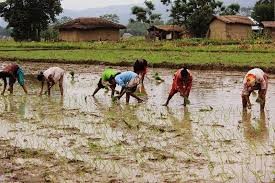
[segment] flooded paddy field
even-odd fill
[[[177,94],[171,101],[169,107],[163,107],[168,95],[174,70],[162,69],[151,69],[143,87],[139,95],[146,101],[139,105],[135,100],[131,100],[130,105],[125,105],[125,97],[115,104],[110,97],[110,92],[100,91],[95,97],[91,96],[104,67],[98,66],[59,65],[68,71],[64,83],[65,94],[63,99],[59,96],[58,86],[52,97],[35,95],[39,90],[40,84],[34,79],[34,75],[42,68],[47,68],[48,64],[32,64],[22,64],[28,76],[26,82],[32,95],[24,96],[22,90],[17,84],[14,95],[1,97],[0,104],[0,182],[9,182],[13,181],[22,182],[36,181],[71,182],[175,182],[275,182],[275,76],[271,74],[265,113],[260,111],[255,96],[251,98],[253,105],[251,110],[243,113],[240,95],[244,73],[230,72],[193,71],[194,81],[190,97],[191,105],[187,107],[183,107],[183,99]],[[157,72],[165,80],[161,84],[154,80],[153,75]],[[71,78],[69,71],[75,71],[75,80]],[[119,70],[131,70],[131,68],[115,68]]]

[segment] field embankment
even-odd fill
[[[126,66],[132,65],[134,60],[140,58],[144,58],[148,60],[152,67],[160,67],[177,68],[186,65],[194,69],[238,70],[247,70],[253,67],[260,67],[271,73],[275,73],[275,44],[269,42],[257,41],[238,42],[230,41],[224,42],[194,39],[187,40],[147,42],[140,39],[131,39],[118,42],[88,42],[72,43],[62,42],[52,43],[43,42],[39,43],[31,42],[24,42],[18,43],[11,41],[4,41],[0,42],[0,59],[4,61],[41,62],[85,64],[100,64]]]

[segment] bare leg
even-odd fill
[[[244,95],[242,96],[242,100],[243,108],[249,107],[247,108],[250,109],[251,109],[251,103],[249,98],[250,94],[248,95]]]
[[[97,87],[93,93],[92,96],[96,96],[94,95],[102,88],[98,87]]]
[[[64,94],[63,83],[63,76],[62,76],[59,81],[59,85],[61,96],[65,95]]]
[[[23,91],[24,89],[25,94],[29,94],[28,93],[27,89],[25,85],[22,85]]]
[[[265,107],[266,99],[266,90],[259,90],[258,95],[259,100],[260,104],[261,111],[263,111]]]
[[[50,84],[50,82],[47,82],[48,91],[48,95],[49,97],[51,92],[51,88],[52,86]]]
[[[175,92],[171,92],[173,93],[170,93],[167,100],[165,104],[162,105],[164,106],[168,106],[169,102],[175,94]]]
[[[130,94],[128,93],[126,93],[126,104],[129,104],[130,98]]]
[[[13,84],[10,85],[8,90],[10,91],[10,94],[13,94]]]
[[[140,103],[144,101],[133,93],[127,93],[126,92],[126,96],[128,94],[128,95],[133,97],[138,100],[138,103]]]
[[[1,94],[2,95],[4,95],[7,85],[7,81],[5,77],[3,80],[4,81],[4,85],[3,90]]]

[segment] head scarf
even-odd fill
[[[255,86],[256,82],[256,76],[252,74],[248,74],[246,77],[246,79],[247,85],[251,87]]]

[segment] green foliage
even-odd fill
[[[235,3],[231,4],[228,6],[223,8],[225,9],[219,14],[222,15],[235,15],[239,13],[240,11],[240,5]]]
[[[47,29],[41,32],[41,38],[45,41],[58,41],[59,33],[60,32],[56,29],[54,28],[62,24],[67,23],[67,22],[72,20],[72,18],[65,16],[58,19],[50,25],[49,25]]]
[[[149,25],[145,23],[139,22],[133,21],[135,22],[129,22],[128,26],[127,24],[127,29],[124,31],[131,34],[135,36],[144,36],[147,32],[147,28]]]
[[[7,0],[0,3],[0,16],[4,18],[8,23],[8,27],[14,28],[11,36],[17,41],[27,40],[36,41],[40,41],[42,31],[47,29],[48,25],[49,25],[50,21],[55,21],[55,16],[62,12],[61,4],[60,0],[23,0],[25,1],[19,0]]]
[[[141,22],[146,24],[144,25],[154,25],[159,22],[161,22],[161,14],[155,13],[152,12],[155,10],[155,7],[152,1],[146,0],[144,3],[146,7],[144,8],[145,7],[136,6],[132,7],[132,13],[135,17],[135,21],[134,19],[130,19],[130,22]]]
[[[119,23],[120,20],[118,15],[116,14],[106,14],[99,17],[107,20],[110,21],[111,21],[115,23]]]
[[[4,28],[0,26],[0,37],[3,36],[10,36],[11,30],[10,29]]]
[[[41,32],[41,38],[45,41],[58,41],[58,38],[59,34],[58,30],[55,29],[51,26],[49,26],[48,29]]]
[[[171,4],[171,12],[170,16],[174,19],[174,23],[180,25],[185,25],[186,27],[189,31],[191,33],[196,37],[205,37],[210,22],[217,9],[221,9],[223,3],[215,0],[207,0],[209,1],[201,0],[188,0],[190,1],[184,0],[185,1],[179,0],[173,0],[175,1],[167,0],[160,0],[163,4],[167,5]]]
[[[273,21],[274,19],[274,0],[259,0],[256,4],[253,10],[252,17],[256,20],[260,22],[263,21]]]

